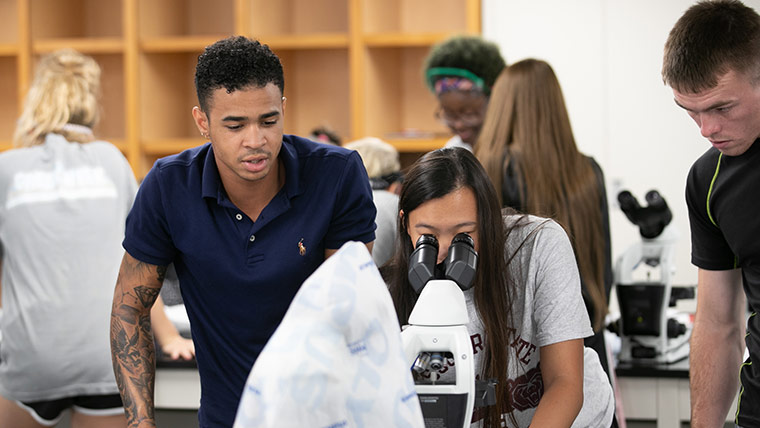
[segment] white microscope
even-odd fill
[[[647,206],[643,208],[629,191],[619,192],[618,199],[621,208],[629,220],[639,227],[642,239],[627,250],[618,258],[615,269],[615,284],[621,315],[617,329],[622,340],[619,361],[640,364],[674,363],[688,357],[691,324],[678,319],[672,307],[677,299],[694,297],[694,287],[672,287],[672,278],[675,271],[674,248],[677,237],[676,231],[670,225],[672,214],[665,201],[657,191],[651,190],[646,195]],[[647,271],[644,280],[634,278],[635,270],[642,267]],[[658,269],[659,276],[657,280],[651,280],[652,269]]]
[[[469,427],[472,419],[473,408],[491,405],[495,402],[494,381],[476,381],[471,340],[466,326],[469,320],[463,291],[472,287],[478,259],[470,235],[460,233],[454,237],[444,264],[436,269],[438,253],[438,241],[431,235],[423,235],[417,241],[415,250],[410,257],[408,277],[419,297],[401,334],[406,358],[415,375],[415,388],[419,398],[426,427],[447,428]],[[453,380],[439,381],[439,370],[454,370]],[[429,373],[430,379],[420,380],[421,373]],[[446,360],[455,363],[444,366]]]

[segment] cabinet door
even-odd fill
[[[275,39],[279,37],[289,38],[307,36],[315,38],[333,35],[345,37],[348,32],[349,25],[348,14],[348,0],[250,0],[250,6],[247,12],[248,29],[253,37],[265,39]]]
[[[27,0],[29,16],[28,34],[32,50],[32,71],[42,55],[65,48],[71,48],[90,56],[97,62],[101,69],[101,94],[100,98],[101,110],[100,120],[94,130],[96,137],[112,142],[123,150],[125,149],[125,74],[124,59],[125,43],[123,27],[123,0]]]
[[[245,26],[251,36],[269,45],[281,59],[285,74],[285,94],[287,101],[285,116],[285,133],[307,136],[317,127],[329,128],[344,139],[350,137],[349,50],[349,0],[283,0],[275,2],[263,0],[251,0],[249,10],[245,11]]]
[[[140,114],[141,131],[140,136],[145,151],[158,154],[163,153],[168,154],[203,142],[190,114],[197,101],[194,86],[194,75],[199,51],[197,52],[147,53],[140,55],[139,68],[141,109]]]
[[[0,61],[0,92],[6,96],[0,97],[0,151],[5,150],[11,147],[12,136],[15,129],[17,119],[20,113],[18,106],[17,99],[14,95],[18,86],[17,69],[18,60],[16,54],[0,54]]]
[[[438,102],[425,86],[423,74],[424,61],[432,45],[456,34],[480,32],[479,2],[468,0],[420,0],[416,1],[396,0],[386,1],[360,0],[360,10],[363,47],[357,73],[362,76],[363,84],[360,88],[364,93],[354,115],[357,134],[377,136],[390,142],[401,152],[405,163],[422,153],[442,146],[450,136],[448,129],[434,119],[434,112]]]
[[[138,47],[137,72],[139,112],[135,115],[136,127],[139,131],[140,165],[133,165],[140,176],[144,174],[156,158],[176,153],[205,142],[197,130],[192,119],[191,110],[198,103],[194,87],[194,76],[197,59],[205,47],[223,38],[236,34],[236,0],[160,0],[138,0],[137,21]]]
[[[362,9],[363,31],[368,34],[395,33],[406,35],[433,33],[446,33],[479,30],[472,27],[472,14],[479,14],[479,2],[468,0],[360,0]]]
[[[72,48],[84,53],[122,53],[124,49],[122,6],[122,0],[71,0],[67,1],[53,0],[29,0],[30,28],[31,41],[33,50],[37,54],[49,52],[63,48]]]
[[[350,135],[350,119],[348,73],[348,50],[344,48],[325,48],[321,49],[274,49],[282,62],[285,74],[285,95],[287,99],[285,114],[285,132],[307,137],[316,127],[325,127],[332,130],[345,141]]]
[[[199,38],[216,39],[235,34],[235,1],[229,0],[138,0],[138,30],[141,42],[148,43],[159,40],[175,40]]]

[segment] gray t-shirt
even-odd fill
[[[387,262],[393,254],[395,244],[397,221],[399,213],[399,197],[395,194],[385,190],[373,190],[373,199],[377,209],[377,213],[375,222],[377,226],[375,233],[376,239],[373,244],[372,257],[378,268]]]
[[[513,321],[516,325],[515,340],[511,345],[508,378],[515,418],[519,427],[528,427],[543,393],[543,384],[539,364],[541,347],[569,340],[583,338],[594,334],[582,299],[579,275],[572,247],[564,230],[554,221],[528,215],[521,226],[515,227],[509,236],[506,246],[507,255],[517,252],[509,267],[510,276],[516,285],[513,307]],[[614,412],[614,398],[612,388],[595,351],[589,348],[584,348],[584,404],[572,427],[610,427]],[[473,346],[475,370],[476,375],[481,372],[481,356],[487,340],[474,303],[473,288],[464,292],[471,322],[467,326]],[[482,416],[475,410],[472,427],[479,427]],[[506,226],[512,226],[520,217],[511,215],[505,219]],[[506,426],[511,426],[509,415],[504,415]],[[446,382],[446,372],[439,379]]]
[[[0,153],[0,245],[2,249],[2,295],[3,315],[0,322],[3,339],[0,345],[0,394],[10,399],[25,401],[50,400],[69,396],[118,393],[111,363],[109,332],[111,304],[123,250],[121,246],[126,216],[132,204],[137,185],[131,167],[117,148],[105,141],[82,144],[68,142],[61,135],[49,134],[42,145]]]
[[[464,148],[471,152],[473,152],[473,147],[469,143],[465,143],[458,135],[454,135],[445,143],[444,147],[459,147]]]

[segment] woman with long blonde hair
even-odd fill
[[[64,136],[68,141],[84,143],[93,141],[92,127],[98,122],[100,110],[99,101],[101,69],[92,58],[80,54],[73,50],[66,49],[47,56],[40,61],[34,81],[26,97],[22,113],[13,138],[15,147],[28,147],[43,144],[47,134],[54,133]]]
[[[0,268],[3,312],[0,323],[3,338],[0,350],[0,426],[20,428],[55,426],[70,408],[72,428],[97,426],[107,428],[126,427],[126,420],[110,359],[109,326],[112,296],[123,251],[121,247],[126,216],[132,204],[137,184],[130,166],[119,150],[110,143],[96,139],[92,130],[99,118],[100,69],[94,59],[67,48],[45,56],[39,62],[34,80],[26,98],[14,137],[15,148],[0,154]],[[193,345],[180,337],[160,307],[159,321],[154,318],[153,326],[162,343],[191,350]]]
[[[571,240],[581,276],[583,296],[596,335],[586,339],[586,345],[597,350],[604,367],[609,372],[603,335],[604,323],[612,281],[608,209],[603,174],[595,160],[578,151],[559,82],[551,66],[546,62],[535,59],[527,59],[515,63],[504,69],[494,85],[488,110],[476,149],[476,154],[494,183],[503,205],[512,207],[522,212],[552,218],[565,228]]]

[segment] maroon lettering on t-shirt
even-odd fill
[[[520,335],[516,335],[514,341],[509,345],[515,349],[517,358],[524,364],[529,364],[535,351],[537,350],[537,346],[523,339]],[[473,355],[477,355],[481,351],[485,351],[485,341],[483,337],[480,333],[475,333],[470,336],[473,351]],[[515,333],[514,329],[511,329],[511,334]]]
[[[480,333],[476,333],[476,334],[471,335],[471,340],[473,352],[473,355],[477,355],[480,350],[484,350],[483,344],[482,337]]]

